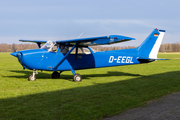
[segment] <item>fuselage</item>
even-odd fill
[[[29,69],[34,70],[32,69],[38,70],[57,71],[66,71],[71,69],[72,67],[74,70],[81,69],[95,68],[104,67],[119,66],[124,65],[128,65],[137,64],[141,63],[137,60],[137,53],[138,53],[136,49],[118,50],[109,51],[93,52],[91,48],[87,47],[90,51],[90,53],[86,54],[81,53],[77,53],[69,54],[66,60],[60,65],[55,70],[54,67],[64,58],[65,54],[64,53],[58,52],[49,51],[45,49],[39,49],[27,50],[16,52],[19,61],[23,67]]]

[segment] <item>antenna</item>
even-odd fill
[[[82,32],[77,38],[80,38],[83,34]]]

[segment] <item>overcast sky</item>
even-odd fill
[[[57,40],[77,38],[82,32],[84,34],[80,37],[91,37],[109,35],[113,34],[122,35],[130,37],[136,38],[136,40],[127,42],[120,45],[125,45],[136,46],[140,44],[155,28],[166,30],[164,38],[163,43],[180,43],[180,0],[151,0],[147,1],[143,0],[81,0],[0,0],[0,43],[20,43],[18,39],[24,39],[53,40]]]

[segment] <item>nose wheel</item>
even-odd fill
[[[77,82],[81,82],[82,80],[82,76],[79,74],[75,74],[73,77],[73,81]]]
[[[33,77],[33,75],[30,75],[28,79],[30,81],[35,81],[36,80],[36,76]]]
[[[38,73],[36,70],[33,70],[33,74],[29,76],[28,80],[31,81],[35,81],[36,79],[36,78],[35,74],[39,74]]]

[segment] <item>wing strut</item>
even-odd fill
[[[38,47],[40,48],[41,47],[41,43],[39,42],[37,42]]]
[[[55,69],[56,69],[60,66],[59,65],[63,64],[62,63],[68,56],[74,49],[75,48],[77,43],[75,43],[75,44],[71,49],[64,57],[54,68]]]

